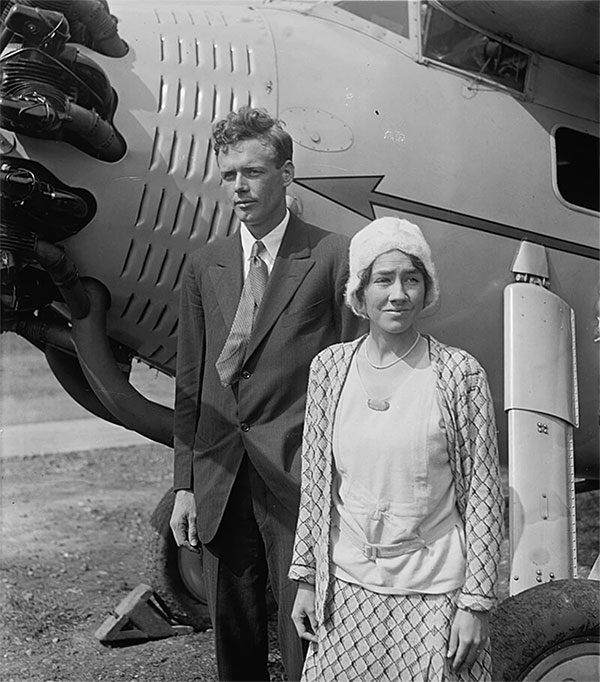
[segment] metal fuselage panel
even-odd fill
[[[110,9],[119,17],[119,33],[131,45],[129,54],[117,60],[87,52],[107,73],[119,98],[115,124],[128,143],[127,156],[113,164],[97,161],[64,144],[21,137],[20,153],[41,162],[65,182],[92,190],[99,206],[95,220],[65,245],[83,275],[99,278],[112,293],[108,332],[159,369],[174,373],[178,288],[185,257],[212,237],[229,233],[238,226],[220,185],[217,165],[209,145],[211,123],[244,103],[264,107],[284,120],[294,140],[297,177],[384,176],[378,191],[403,202],[379,200],[375,215],[402,215],[419,224],[430,242],[441,280],[443,302],[438,314],[422,323],[422,329],[472,352],[489,372],[502,444],[506,433],[502,394],[502,291],[512,280],[511,265],[521,236],[536,235],[593,248],[598,247],[598,217],[562,203],[554,189],[551,130],[559,124],[594,134],[597,125],[587,114],[595,108],[586,87],[576,88],[580,101],[565,104],[542,77],[547,67],[568,81],[579,78],[577,70],[540,58],[536,80],[542,90],[529,102],[488,86],[474,86],[474,79],[417,63],[416,40],[387,39],[385,29],[363,30],[367,23],[335,8],[333,20],[274,3],[252,9],[234,3],[217,6],[113,2]],[[549,249],[552,288],[576,310],[581,426],[576,433],[576,450],[597,457],[598,355],[594,345],[597,260],[574,253],[568,246]],[[369,221],[349,209],[295,184],[289,189],[307,221],[351,235]],[[440,207],[441,217],[434,218],[418,205]],[[491,231],[487,220],[502,226]]]

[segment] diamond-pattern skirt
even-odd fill
[[[456,592],[439,595],[422,594],[410,595],[385,595],[363,589],[359,586],[332,578],[324,620],[318,631],[318,644],[310,643],[301,682],[391,681],[412,682],[482,682],[491,680],[491,657],[488,645],[469,669],[458,676],[451,671],[445,656],[453,617],[456,610],[454,599]]]

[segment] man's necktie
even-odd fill
[[[231,329],[216,363],[216,368],[223,386],[228,386],[237,381],[239,372],[243,363],[255,316],[264,294],[268,278],[268,269],[261,255],[265,247],[261,241],[256,241],[253,245],[250,258],[250,265],[249,269]]]

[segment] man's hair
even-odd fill
[[[231,112],[223,119],[214,124],[212,130],[212,139],[214,151],[217,156],[220,152],[227,153],[230,146],[247,139],[257,139],[272,148],[275,154],[275,163],[278,169],[287,161],[292,161],[293,151],[293,144],[291,136],[284,130],[282,121],[272,118],[265,109],[257,109],[246,106],[241,108],[236,112]]]

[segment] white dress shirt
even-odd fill
[[[285,217],[278,225],[260,240],[264,245],[265,249],[261,255],[262,259],[265,263],[270,276],[277,255],[281,245],[285,231],[289,222],[290,214],[288,209],[286,209]],[[257,241],[245,224],[241,222],[240,232],[241,242],[243,253],[243,260],[244,268],[243,272],[244,280],[246,279],[250,266],[251,251],[254,244]]]

